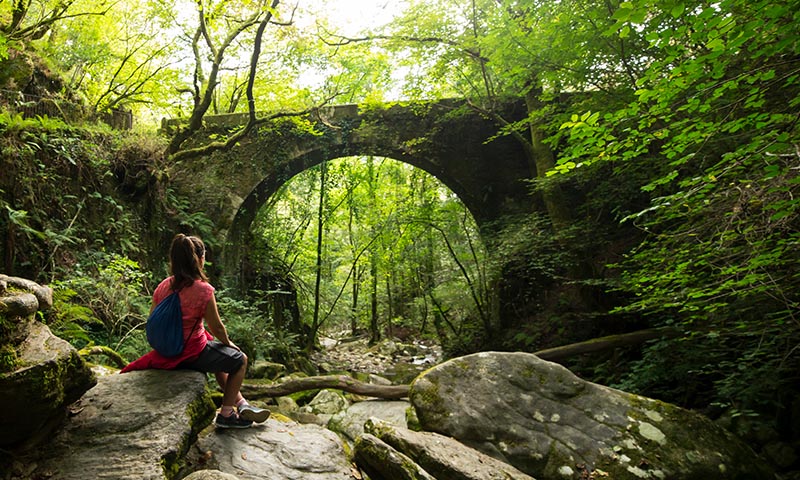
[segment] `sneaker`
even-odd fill
[[[256,423],[260,423],[265,421],[269,418],[270,414],[269,410],[260,408],[247,404],[245,404],[238,408],[238,412],[240,417],[245,420],[251,421]]]
[[[252,421],[244,419],[235,413],[234,413],[227,417],[224,416],[219,412],[216,417],[215,423],[217,428],[234,428],[241,429],[250,427],[253,423]]]

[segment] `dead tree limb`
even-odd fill
[[[409,393],[409,385],[376,385],[364,383],[345,375],[330,375],[301,378],[274,385],[243,384],[241,391],[244,395],[252,398],[279,397],[302,391],[329,388],[337,389],[351,393],[372,397],[387,399],[407,398]],[[533,353],[546,361],[558,361],[581,354],[597,352],[619,347],[636,345],[659,338],[674,338],[684,334],[681,330],[669,327],[642,330],[630,333],[601,337],[586,341],[538,351]]]
[[[120,368],[126,367],[127,362],[123,359],[121,355],[110,348],[103,346],[94,346],[92,347],[87,347],[82,349],[78,352],[81,357],[84,357],[92,355],[103,355],[109,358],[116,365]]]
[[[553,361],[558,361],[581,354],[590,353],[607,350],[614,348],[635,345],[643,343],[647,341],[662,338],[674,338],[683,335],[682,331],[678,329],[669,327],[643,330],[622,334],[601,337],[585,341],[538,351],[533,353],[544,360]]]
[[[364,383],[345,375],[330,375],[328,376],[316,376],[297,379],[274,385],[264,385],[246,384],[242,386],[242,393],[246,396],[256,398],[285,396],[289,394],[307,390],[330,388],[336,389],[360,395],[386,399],[400,399],[408,396],[409,385],[376,385]]]

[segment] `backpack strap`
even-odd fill
[[[190,331],[189,335],[185,338],[184,339],[184,345],[189,340],[198,324],[202,321],[203,317],[201,317],[203,316],[199,317]],[[177,290],[173,290],[173,293],[178,293],[184,288],[182,287]]]
[[[184,343],[188,342],[192,335],[199,322],[201,321],[203,317],[199,317],[197,321],[196,321],[189,334],[184,340]]]

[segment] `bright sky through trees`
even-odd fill
[[[399,16],[408,5],[407,0],[297,0],[300,2],[293,18],[294,25],[300,30],[328,35],[331,34],[339,37],[362,38],[367,32],[377,30],[391,22],[394,17]],[[299,79],[299,86],[306,86],[313,89],[320,89],[326,78],[333,71],[318,67],[305,69]],[[390,74],[398,83],[407,73],[407,67],[397,65]],[[402,95],[398,90],[384,93],[384,100],[400,100]],[[317,29],[323,25],[325,30]]]
[[[308,0],[300,4],[303,9],[322,13],[328,18],[332,26],[338,28],[340,33],[344,35],[357,35],[365,30],[386,24],[406,7],[407,2],[403,0]],[[316,15],[300,15],[297,20],[300,27],[311,26],[316,22]]]

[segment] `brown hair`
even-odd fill
[[[173,238],[170,250],[170,270],[173,276],[171,288],[175,290],[192,285],[195,280],[209,281],[203,269],[202,259],[205,257],[205,246],[201,239],[195,236],[187,236],[183,234],[178,234]]]

